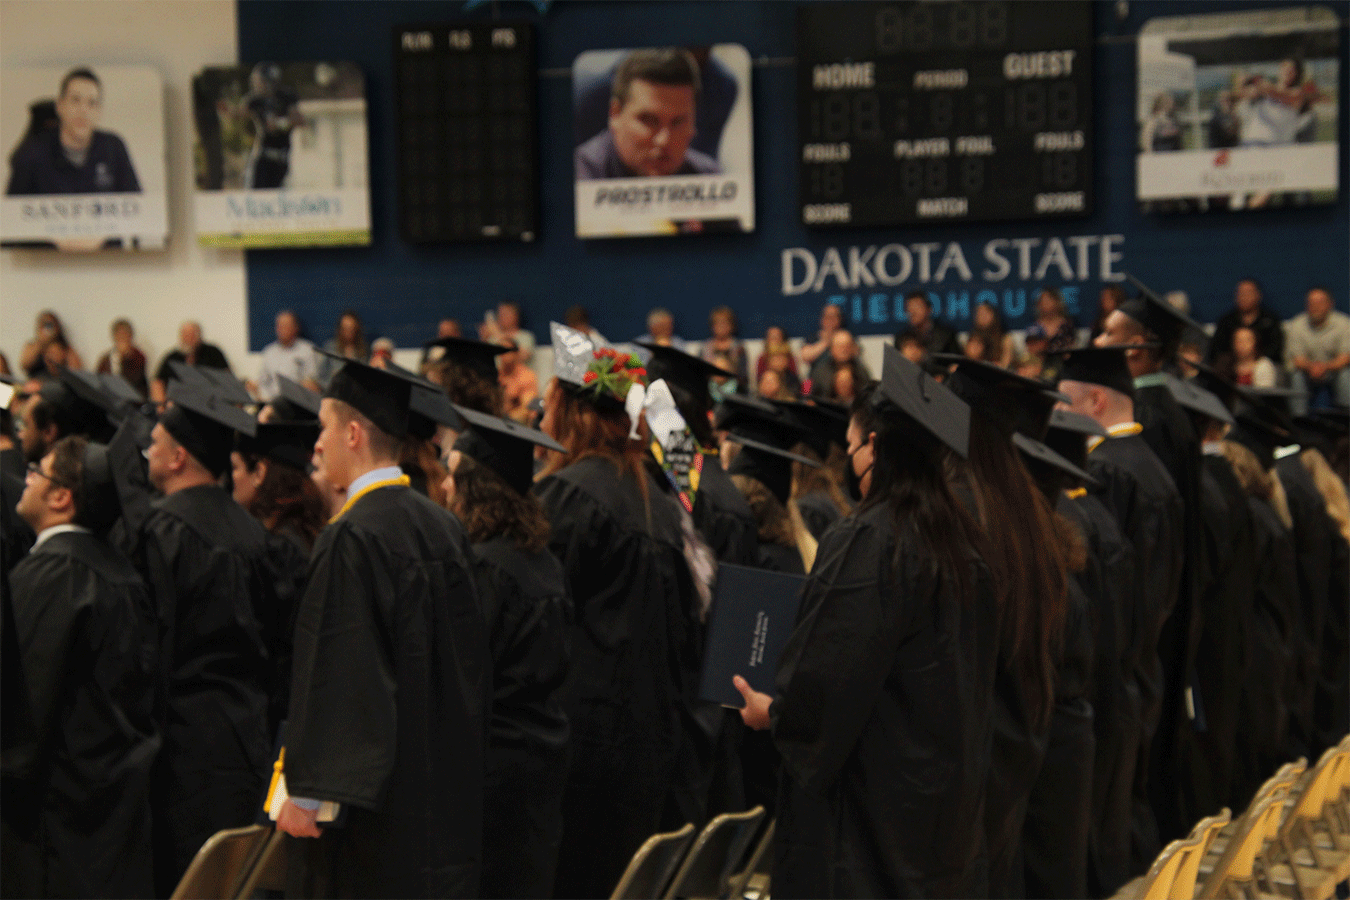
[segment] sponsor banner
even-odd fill
[[[0,231],[8,242],[44,242],[68,249],[80,249],[75,246],[90,238],[98,242],[87,249],[97,249],[107,243],[106,239],[121,239],[121,249],[162,249],[166,240],[165,227],[167,213],[164,194],[123,193],[119,194],[63,195],[7,197],[0,201]]]
[[[752,231],[754,227],[753,189],[750,178],[693,175],[664,177],[581,181],[576,183],[577,235],[584,237],[696,234],[706,231]]]
[[[247,247],[370,244],[369,193],[364,187],[337,190],[292,191],[286,190],[230,190],[198,193],[195,198],[197,232],[200,243],[218,247]]]
[[[1298,190],[1303,191],[1337,190],[1338,181],[1338,146],[1324,143],[1254,149],[1240,148],[1213,150],[1183,151],[1165,155],[1158,154],[1142,155],[1138,158],[1139,198],[1145,200],[1227,194]]]

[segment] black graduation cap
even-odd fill
[[[1227,439],[1239,444],[1253,452],[1264,469],[1269,470],[1274,466],[1274,450],[1288,444],[1292,439],[1291,432],[1280,424],[1276,417],[1259,405],[1240,402],[1235,414],[1236,424],[1227,434]]]
[[[1046,444],[1021,433],[1014,433],[1011,442],[1029,463],[1029,467],[1044,466],[1069,476],[1080,484],[1096,486],[1100,483],[1082,468],[1062,455]]]
[[[827,457],[832,443],[846,448],[849,419],[847,408],[839,404],[815,404],[793,400],[771,400],[773,404],[788,414],[805,433],[801,440],[823,459]]]
[[[678,386],[695,397],[705,407],[710,397],[708,386],[710,379],[717,377],[735,378],[736,374],[690,354],[672,347],[653,343],[638,341],[636,345],[651,350],[651,358],[646,367],[652,380],[661,379]]]
[[[160,424],[197,460],[214,475],[218,477],[229,467],[235,432],[252,437],[256,435],[258,424],[254,418],[224,399],[201,391],[181,381],[174,381],[169,387],[168,398],[173,404],[160,418]]]
[[[1213,393],[1201,387],[1193,381],[1182,380],[1170,374],[1164,373],[1166,387],[1173,398],[1179,405],[1200,415],[1230,425],[1234,424],[1234,419],[1228,408],[1220,398]]]
[[[123,377],[110,373],[99,373],[98,377],[104,392],[117,406],[128,405],[138,407],[146,403],[146,399]]]
[[[496,356],[512,351],[512,347],[476,340],[454,337],[446,337],[430,341],[425,344],[425,348],[438,347],[444,349],[445,353],[441,360],[455,363],[492,382],[496,382],[498,377]]]
[[[51,409],[63,435],[78,434],[94,437],[102,436],[109,426],[104,399],[100,388],[91,389],[72,371],[64,370],[59,380],[47,380],[42,383],[37,394]]]
[[[1197,370],[1195,375],[1191,380],[1200,387],[1216,396],[1231,410],[1239,397],[1239,386],[1221,372],[1204,362],[1193,361],[1188,363]]]
[[[1132,275],[1125,273],[1126,277],[1139,290],[1139,296],[1125,301],[1120,306],[1121,312],[1141,325],[1159,339],[1166,355],[1170,356],[1187,328],[1199,329],[1200,325],[1178,310]]]
[[[342,367],[331,378],[324,396],[347,403],[361,413],[383,432],[395,438],[404,439],[409,434],[409,414],[413,385],[419,385],[436,391],[438,387],[397,367],[382,369],[320,348],[319,352],[341,363]]]
[[[566,452],[564,447],[544,432],[524,426],[511,420],[488,415],[462,406],[454,405],[452,411],[460,416],[463,429],[452,448],[493,471],[522,496],[528,494],[534,475],[534,447],[538,445],[557,452]]]
[[[1316,447],[1328,461],[1333,457],[1336,442],[1345,439],[1350,428],[1350,420],[1343,413],[1339,419],[1311,414],[1296,417],[1293,421],[1295,438],[1299,444],[1305,447]]]
[[[91,441],[85,445],[82,458],[81,490],[76,502],[82,518],[92,532],[102,535],[109,530],[121,514],[121,504],[108,455],[108,449],[105,444]]]
[[[933,361],[956,366],[943,383],[1007,436],[1017,431],[1039,439],[1043,434],[1051,411],[1057,402],[1067,402],[1068,398],[1039,381],[1021,376],[1004,368],[985,361],[972,359],[958,354],[932,354]]]
[[[1302,389],[1271,387],[1259,388],[1255,387],[1239,386],[1239,395],[1248,402],[1261,403],[1279,412],[1284,418],[1287,423],[1292,421],[1292,414],[1289,401],[1295,398],[1306,398],[1309,394]]]
[[[409,419],[409,434],[420,440],[428,440],[435,435],[438,424],[457,430],[462,428],[462,421],[444,390],[439,388],[433,389],[422,384],[414,384],[410,398]]]
[[[262,456],[305,472],[309,471],[314,446],[321,429],[315,420],[301,421],[275,421],[257,424],[256,435],[250,436],[241,433],[237,435],[236,449],[241,452]]]
[[[321,405],[321,395],[285,375],[278,375],[279,394],[269,403],[280,420],[294,421],[318,418]]]
[[[882,377],[872,402],[882,411],[890,407],[902,413],[927,433],[936,438],[963,458],[968,457],[970,410],[968,404],[905,357],[892,344],[883,345]]]
[[[169,366],[176,379],[188,385],[205,392],[215,392],[215,383],[211,380],[196,366],[190,365],[183,360],[169,360]]]
[[[1049,429],[1075,433],[1085,436],[1094,436],[1107,437],[1109,433],[1100,423],[1088,416],[1065,409],[1054,409],[1052,413],[1048,425]]]
[[[1307,420],[1309,427],[1317,428],[1332,437],[1344,437],[1350,434],[1350,408],[1342,407],[1333,407],[1315,409],[1295,421]]]
[[[240,405],[249,405],[257,402],[249,393],[243,382],[226,369],[207,366],[199,366],[198,370],[211,384],[215,395],[228,402]]]
[[[1134,383],[1126,361],[1125,352],[1129,349],[1134,349],[1136,345],[1115,345],[1106,347],[1091,346],[1062,352],[1058,354],[1062,360],[1059,375],[1061,381],[1067,380],[1099,385],[1119,392],[1133,399],[1134,395]]]
[[[111,437],[116,420],[110,415],[119,405],[118,401],[110,395],[98,375],[87,371],[66,369],[61,372],[60,377],[62,384],[73,392],[83,404],[98,408],[103,414],[101,423],[94,429],[95,420],[92,416],[86,422],[90,429],[85,433],[93,440],[106,443]]]
[[[1085,467],[1088,453],[1087,446],[1088,437],[1093,436],[1105,438],[1108,434],[1107,430],[1091,418],[1068,410],[1056,409],[1051,414],[1049,426],[1043,439],[1043,443],[1069,462],[1081,468]]]
[[[739,474],[754,478],[764,484],[778,500],[786,505],[791,492],[792,462],[797,461],[818,468],[820,463],[792,452],[790,448],[807,436],[807,431],[786,410],[761,398],[729,394],[723,401],[717,415],[717,427],[728,431],[731,439],[741,445],[742,449],[731,462],[727,471],[731,474]]]

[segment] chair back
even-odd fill
[[[653,835],[638,848],[611,895],[611,900],[657,900],[679,864],[694,837],[694,827],[690,822],[677,831]]]
[[[757,806],[751,810],[741,813],[719,815],[709,822],[700,835],[664,894],[667,899],[692,897],[717,898],[724,896],[732,873],[737,871],[740,864],[764,814],[763,806]]]
[[[1238,830],[1232,837],[1224,853],[1216,863],[1198,896],[1204,900],[1214,900],[1230,882],[1247,883],[1252,882],[1255,863],[1258,855],[1266,843],[1277,835],[1283,813],[1284,791],[1278,791],[1272,795],[1265,798],[1245,815]]]
[[[252,825],[247,827],[223,830],[211,836],[198,851],[171,896],[171,900],[233,900],[237,897],[268,837],[274,831],[270,826]]]
[[[1185,857],[1184,842],[1179,839],[1167,845],[1155,860],[1143,879],[1138,896],[1143,900],[1168,900],[1177,871]]]
[[[1307,773],[1306,784],[1295,800],[1282,823],[1280,831],[1282,839],[1287,837],[1300,821],[1318,819],[1322,817],[1330,786],[1337,776],[1340,766],[1339,762],[1343,752],[1339,747],[1331,747],[1325,751],[1311,771]]]
[[[1184,843],[1184,853],[1167,896],[1171,900],[1193,900],[1195,888],[1201,863],[1218,833],[1229,821],[1231,816],[1230,812],[1226,807],[1219,814],[1202,819],[1194,828]]]
[[[741,900],[752,878],[762,871],[766,871],[771,860],[770,854],[776,828],[776,818],[769,821],[755,848],[742,871],[731,878],[726,895],[733,900]]]
[[[268,839],[250,873],[239,893],[240,897],[246,898],[251,897],[258,891],[271,891],[282,892],[286,891],[287,871],[287,852],[291,843],[295,839],[277,829]]]

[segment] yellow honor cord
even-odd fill
[[[356,494],[348,498],[339,512],[329,520],[330,525],[339,519],[360,499],[370,492],[381,488],[395,486],[410,486],[410,478],[406,475],[401,475],[396,478],[378,481],[366,486]]]

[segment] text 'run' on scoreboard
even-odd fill
[[[1092,206],[1092,4],[1057,0],[961,0],[939,3],[919,1],[878,4],[867,2],[808,5],[799,8],[797,46],[800,195],[802,223],[811,226],[893,226],[920,223],[1076,217],[1090,214]]]

